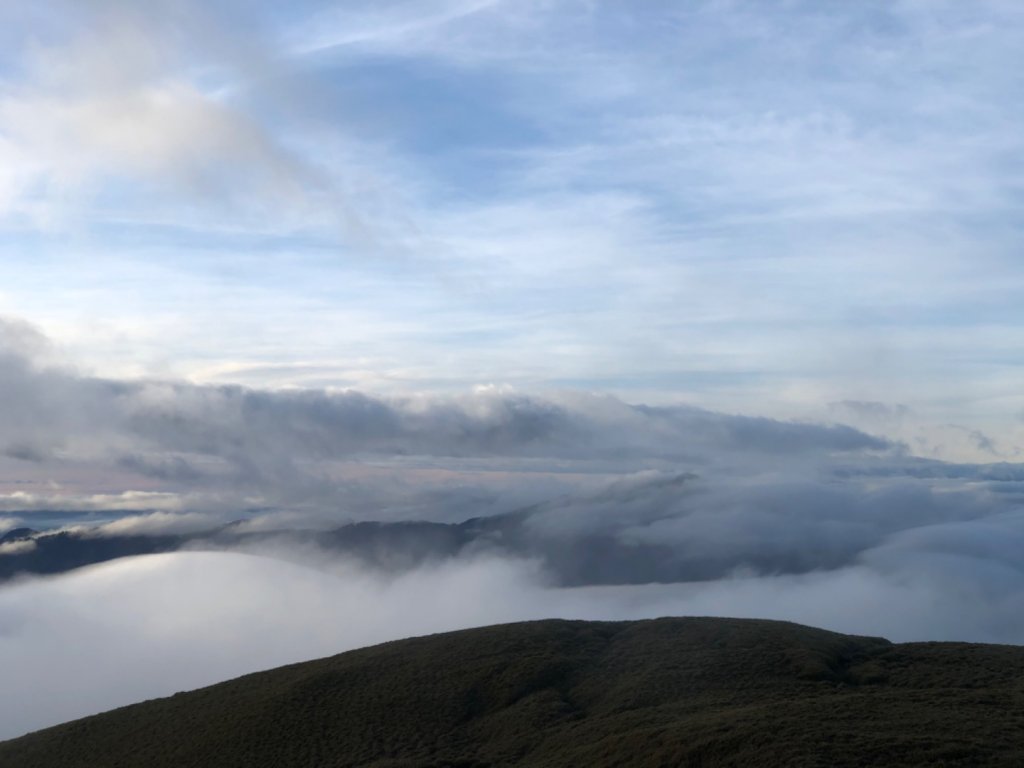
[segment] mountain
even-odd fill
[[[247,676],[199,690],[130,706],[0,743],[0,764],[7,768],[129,768],[371,766],[376,768],[538,766],[997,766],[1024,766],[1024,648],[950,643],[891,644],[884,639],[844,635],[783,622],[701,618],[669,618],[645,621],[604,623],[554,620],[503,625],[398,641]]]
[[[330,559],[339,557],[362,567],[396,574],[432,562],[481,553],[532,560],[541,563],[553,584],[568,586],[695,582],[726,578],[740,571],[765,574],[799,574],[838,568],[854,562],[863,548],[855,536],[851,544],[808,547],[800,536],[789,542],[760,542],[757,546],[701,547],[667,538],[641,538],[629,532],[633,521],[667,519],[685,512],[690,475],[682,474],[606,489],[599,498],[566,497],[487,517],[476,517],[453,523],[421,521],[389,522],[358,522],[326,530],[252,530],[244,525],[232,524],[186,534],[117,534],[97,528],[82,528],[30,535],[19,533],[24,545],[0,551],[0,582],[20,574],[53,574],[117,558],[190,549],[234,549],[309,562],[311,552],[318,551]]]
[[[240,532],[234,524],[189,534],[159,534],[117,535],[86,529],[39,533],[22,529],[10,532],[1,542],[22,542],[28,545],[0,553],[0,582],[22,575],[54,575],[86,566],[126,557],[172,552],[182,550],[258,549],[287,558],[289,554],[307,555],[311,547],[328,554],[348,558],[365,567],[394,572],[410,569],[429,561],[455,556],[472,540],[465,525],[413,521],[392,523],[361,522],[326,530],[287,530],[256,532]]]

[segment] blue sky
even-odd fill
[[[613,394],[630,402],[685,403],[731,412],[848,423],[904,441],[921,456],[1012,461],[1024,443],[1021,234],[1024,11],[1017,2],[602,2],[527,0],[404,2],[210,3],[48,2],[0,9],[0,313],[32,323],[50,338],[62,358],[97,376],[243,383],[255,387],[353,388],[373,393],[461,392],[492,385],[527,392],[578,390]]]

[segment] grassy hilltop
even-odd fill
[[[843,635],[782,622],[701,618],[672,618],[637,622],[540,621],[483,628],[399,641],[255,674],[188,693],[126,707],[0,743],[0,764],[6,768],[128,768],[374,766],[378,768],[524,766],[1024,766],[1024,648],[950,643],[893,644],[881,639]]]

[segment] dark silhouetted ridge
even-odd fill
[[[399,641],[251,675],[192,692],[130,706],[48,729],[0,744],[0,764],[6,768],[128,768],[374,766],[378,768],[528,766],[1024,766],[1024,648],[946,643],[892,645],[883,639],[849,636],[782,622],[701,618],[673,618],[633,622],[540,621],[483,628]]]

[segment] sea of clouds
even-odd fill
[[[19,577],[0,586],[0,655],[6,672],[0,700],[0,736],[9,736],[119,705],[388,639],[497,622],[547,617],[611,619],[687,614],[777,618],[898,640],[948,639],[1024,643],[1023,472],[1017,465],[951,464],[915,458],[900,444],[838,424],[799,423],[710,412],[685,406],[649,407],[579,391],[527,394],[489,387],[459,396],[380,397],[352,391],[274,391],[154,380],[114,381],[62,367],[33,328],[13,321],[4,324],[0,371],[3,531],[20,526],[92,536],[196,535],[184,551],[116,560],[50,577]],[[392,567],[368,566],[362,558],[271,536],[259,545],[198,551],[202,532],[232,521],[243,531],[328,530],[353,521],[417,520],[451,524],[477,517],[488,520],[466,546]],[[32,545],[22,540],[5,543],[0,557],[13,557]]]

